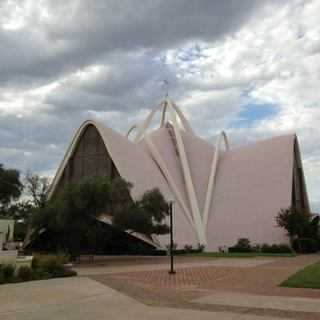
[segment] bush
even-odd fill
[[[35,255],[33,259],[32,264],[32,268],[35,269],[41,269],[46,271],[50,273],[54,272],[56,269],[60,269],[65,264],[69,262],[69,257],[65,255]]]
[[[12,265],[6,265],[0,266],[0,284],[34,280],[38,280],[54,278],[59,277],[67,277],[76,276],[77,274],[75,271],[67,269],[63,266],[68,262],[68,257],[61,255],[38,255],[34,257],[32,264],[32,268],[25,266],[21,266],[15,273],[16,267]]]
[[[183,249],[180,249],[174,248],[174,254],[177,255],[187,254],[198,253],[202,253],[204,251],[205,247],[204,245],[198,244],[197,248],[192,248],[192,246],[190,245],[185,245]],[[170,249],[168,245],[168,250],[167,254],[171,253],[170,252]]]
[[[69,257],[65,255],[38,255],[33,258],[32,266],[35,272],[35,277],[39,279],[46,279],[58,277],[65,277],[77,275],[74,271],[65,269],[64,264],[68,263]]]
[[[192,245],[185,245],[184,248],[185,252],[188,253],[192,253],[193,251]]]
[[[233,247],[229,247],[228,251],[231,253],[234,252],[252,252],[252,248],[250,244],[250,240],[246,238],[239,238],[237,242]]]
[[[256,244],[253,246],[251,246],[251,252],[253,252],[257,253],[261,252],[261,245],[260,244]]]
[[[261,247],[261,253],[280,253],[278,254],[287,253],[292,253],[292,249],[288,245],[284,244],[278,244],[280,245],[272,244],[274,245],[263,244]]]
[[[30,267],[26,266],[22,266],[18,269],[17,276],[18,278],[24,281],[29,281],[33,279],[33,271]]]
[[[8,279],[10,279],[14,277],[15,273],[15,271],[16,267],[13,265],[7,264],[9,265],[3,265],[1,269],[1,273],[3,274],[3,278],[7,280]]]
[[[295,251],[301,253],[314,253],[318,251],[318,241],[314,239],[310,238],[298,238],[294,239],[292,244]]]

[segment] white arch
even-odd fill
[[[206,237],[201,214],[200,212],[199,205],[194,186],[188,161],[177,118],[177,115],[184,129],[192,133],[194,133],[190,125],[182,113],[178,106],[173,103],[170,99],[166,99],[156,108],[150,112],[150,113],[143,123],[139,126],[139,131],[135,139],[136,144],[143,136],[144,138],[148,149],[151,155],[166,179],[177,200],[180,204],[189,222],[196,232],[199,243],[206,244]],[[162,114],[160,127],[164,126],[166,113],[168,110],[172,124],[172,125],[177,142],[177,147],[184,180],[185,181],[186,189],[191,210],[191,213],[188,207],[185,203],[178,189],[172,176],[159,152],[156,147],[152,142],[150,136],[145,134],[148,127],[152,119],[157,111],[162,111]]]
[[[171,102],[169,99],[168,103],[168,107],[171,117],[173,127],[177,143],[177,146],[180,157],[182,169],[188,195],[192,213],[194,222],[195,224],[199,242],[201,244],[206,244],[206,237],[204,231],[197,197],[195,191],[191,174],[190,168],[187,157],[185,149],[180,130],[179,129],[176,116]]]
[[[95,122],[91,120],[88,120],[84,122],[74,134],[71,140],[71,142],[68,146],[67,150],[61,163],[60,164],[52,182],[48,193],[48,198],[50,199],[51,198],[56,187],[68,162],[68,161],[72,154],[83,132],[87,127],[87,126],[91,124],[95,126],[98,131],[99,131],[96,126]]]
[[[102,127],[99,122],[92,120],[88,120],[83,122],[76,132],[74,134],[69,145],[62,161],[59,166],[55,176],[50,187],[48,194],[48,198],[51,198],[58,183],[59,182],[64,170],[78,143],[84,130],[90,125],[93,125],[100,135],[103,141],[106,148],[110,154],[110,155],[113,160],[112,152],[113,148],[111,147],[110,142],[106,138],[102,131],[103,131]],[[116,161],[113,161],[114,164],[119,173],[121,174],[121,171]]]
[[[153,110],[150,113],[138,128],[138,132],[134,140],[137,143],[140,139],[144,137],[148,149],[151,155],[166,179],[172,191],[175,195],[189,221],[196,231],[199,243],[206,244],[206,228],[213,195],[215,178],[218,164],[221,144],[223,139],[226,149],[229,149],[228,139],[225,132],[221,132],[218,138],[209,176],[203,212],[201,213],[193,181],[189,164],[177,118],[178,117],[184,129],[185,130],[193,134],[193,131],[189,123],[179,108],[174,102],[167,98],[162,102]],[[153,118],[157,111],[162,111],[160,127],[164,127],[165,123],[166,113],[169,112],[176,140],[179,157],[191,211],[190,212],[182,197],[163,159],[149,136],[145,134]],[[129,133],[135,128],[131,127]]]
[[[167,106],[169,103],[178,115],[182,125],[185,130],[193,134],[193,131],[189,123],[177,105],[173,104],[171,100],[167,98],[159,104],[156,108],[152,110],[148,116],[142,123],[138,128],[138,132],[134,140],[137,143],[145,134],[153,118],[157,111],[162,111],[161,122],[160,127],[164,126],[165,122],[165,117],[167,110]]]
[[[160,128],[164,126],[165,124],[166,115],[167,107],[167,103],[164,103],[164,105],[162,109],[162,114],[161,119]]]
[[[229,150],[229,144],[228,139],[226,134],[223,130],[219,135],[215,146],[215,150],[208,181],[208,183],[206,195],[204,208],[203,215],[203,221],[204,231],[206,234],[206,231],[208,220],[212,199],[216,174],[219,158],[219,154],[222,140],[223,140],[226,150]]]
[[[189,210],[183,199],[179,190],[175,183],[174,179],[170,173],[169,169],[167,167],[165,162],[156,147],[153,143],[150,136],[146,135],[145,137],[145,141],[149,151],[152,157],[157,164],[159,168],[163,174],[169,185],[177,200],[181,206],[184,213],[188,220],[188,221],[193,228],[195,228],[194,222],[192,218],[192,215]]]

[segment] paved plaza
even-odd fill
[[[72,278],[65,278],[6,285],[0,285],[0,320],[77,319],[180,319],[215,319],[220,320],[239,319],[258,320],[281,319],[320,319],[320,290],[281,288],[277,285],[288,276],[305,266],[319,260],[319,256],[311,255],[291,258],[221,258],[217,259],[180,257],[176,259],[176,275],[172,276],[168,275],[168,257],[112,257],[95,265],[81,265],[76,267],[80,276]]]
[[[250,315],[239,315],[229,312],[215,312],[159,307],[149,307],[121,293],[99,283],[87,278],[77,277],[79,278],[60,279],[56,279],[45,281],[36,281],[28,284],[10,285],[6,285],[1,288],[0,295],[1,299],[0,312],[0,318],[3,320],[41,320],[45,319],[74,320],[127,319],[137,320],[152,319],[179,319],[192,320],[196,317],[206,320],[207,319],[232,320],[238,319],[242,320],[246,319],[251,320],[267,320],[275,318]]]

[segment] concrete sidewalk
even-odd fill
[[[250,315],[243,313],[197,311],[193,310],[168,308],[152,307],[147,306],[106,286],[87,278],[79,277],[73,278],[55,279],[43,281],[36,281],[19,284],[0,285],[0,320],[76,320],[129,319],[133,320],[156,319],[177,319],[192,320],[196,319],[211,320],[264,320],[279,319],[281,318],[262,316]]]
[[[222,305],[240,307],[257,308],[278,310],[319,313],[319,320],[320,318],[320,303],[319,299],[296,297],[273,296],[249,294],[243,293],[238,293],[217,291],[212,294],[195,300],[192,302],[202,303],[200,304]]]

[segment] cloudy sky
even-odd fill
[[[0,163],[25,171],[29,169],[41,174],[52,175],[55,171],[74,130],[87,118],[95,118],[123,133],[128,127],[144,118],[149,110],[165,95],[163,79],[169,80],[169,94],[183,109],[197,133],[212,141],[220,130],[225,129],[233,146],[290,132],[296,132],[300,141],[308,188],[313,209],[320,211],[320,1],[261,1],[237,0],[169,1],[147,0],[139,1],[97,0],[93,1],[77,0],[0,0]]]

